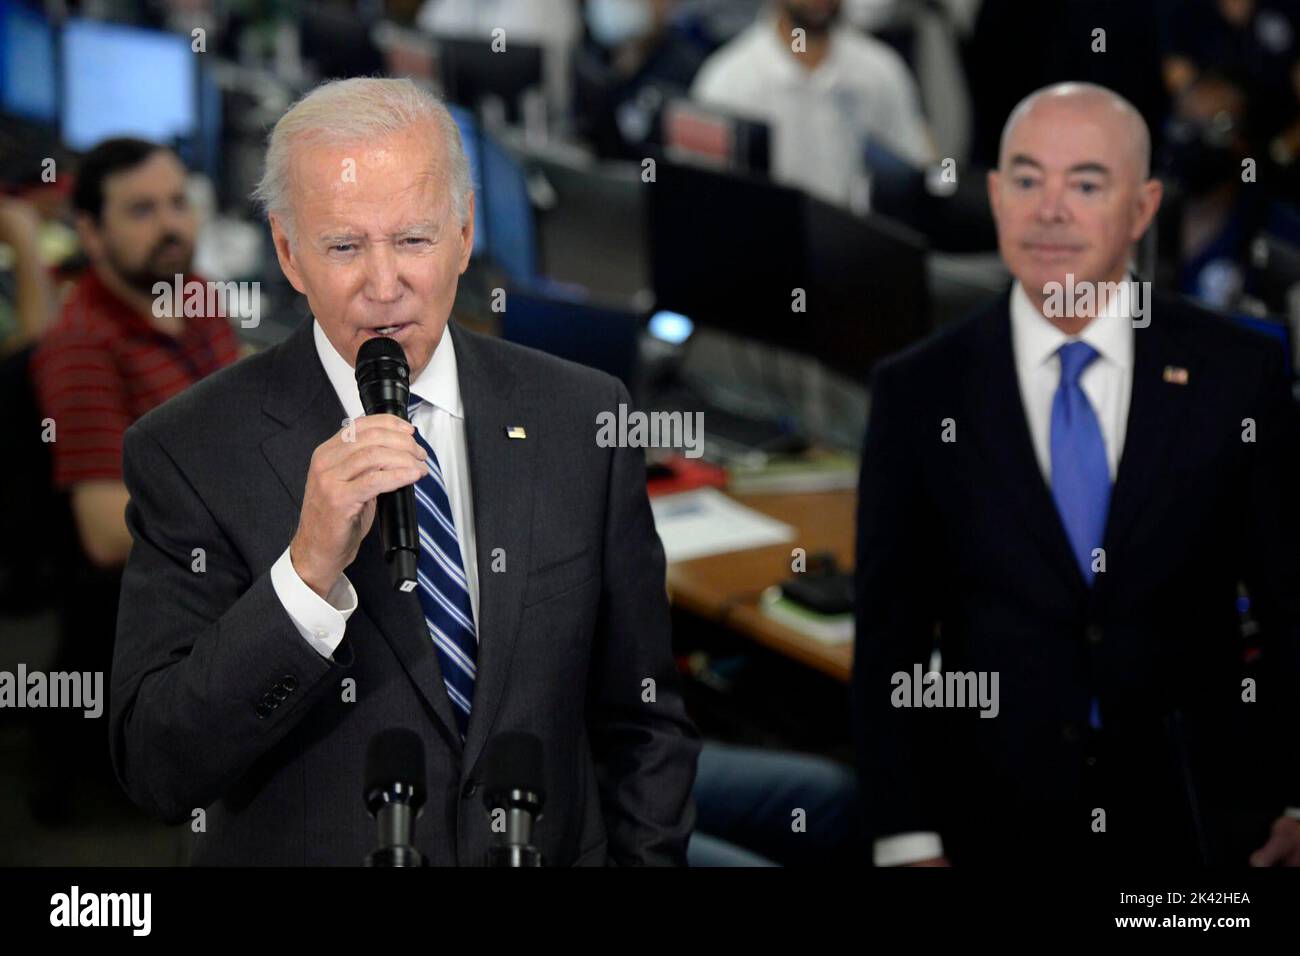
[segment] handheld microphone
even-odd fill
[[[542,744],[539,738],[528,732],[509,732],[497,736],[488,743],[484,758],[485,806],[495,831],[502,833],[501,840],[487,851],[487,865],[494,867],[539,867],[543,865],[542,854],[531,842],[534,823],[540,818],[544,801]]]
[[[413,845],[414,822],[424,802],[427,788],[423,744],[418,734],[406,728],[391,728],[375,734],[368,747],[363,795],[369,812],[378,821],[378,847],[366,858],[366,865],[373,867],[397,867],[424,866],[424,858]]]
[[[358,352],[355,368],[355,375],[363,408],[366,414],[391,414],[408,421],[409,369],[401,344],[383,336],[376,336],[363,343]],[[418,526],[413,485],[378,495],[377,508],[381,544],[385,561],[389,565],[395,591],[410,592],[416,587],[419,547]]]

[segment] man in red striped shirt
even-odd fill
[[[100,143],[83,159],[73,195],[79,236],[92,266],[70,293],[57,321],[44,336],[33,359],[32,374],[44,415],[54,423],[53,478],[56,487],[68,491],[84,555],[97,567],[117,569],[124,565],[131,543],[124,516],[128,495],[122,479],[122,442],[125,429],[140,416],[238,357],[239,344],[228,319],[218,315],[184,315],[183,302],[153,294],[156,282],[173,286],[177,274],[189,283],[196,231],[195,217],[185,195],[185,167],[170,149],[142,140],[119,138]]]

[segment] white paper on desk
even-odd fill
[[[668,562],[684,561],[715,554],[780,544],[795,539],[795,528],[738,503],[715,488],[702,488],[687,492],[652,498],[651,505],[657,531],[662,541]]]

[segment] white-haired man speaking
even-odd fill
[[[671,652],[663,553],[648,508],[640,450],[597,446],[596,415],[629,401],[625,388],[609,376],[462,330],[447,320],[472,248],[474,197],[457,127],[441,103],[406,80],[352,79],[322,85],[291,108],[272,132],[258,195],[267,210],[281,267],[313,312],[283,343],[226,371],[141,419],[125,436],[125,473],[134,546],[124,576],[111,696],[112,752],[119,779],[139,806],[172,823],[207,812],[192,853],[195,863],[359,864],[374,847],[375,828],[361,795],[367,744],[390,726],[415,730],[423,743],[429,793],[414,844],[430,864],[480,864],[498,838],[483,802],[484,750],[495,735],[523,730],[541,739],[545,808],[532,839],[547,864],[682,864],[694,814],[690,795],[699,743],[681,700]],[[377,335],[401,344],[410,366],[410,424],[392,415],[364,415],[353,371],[360,346]],[[376,496],[414,485],[420,537],[418,588],[395,592],[377,539]]]

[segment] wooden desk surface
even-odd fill
[[[736,501],[796,527],[796,539],[783,545],[725,553],[671,564],[666,574],[672,603],[708,620],[713,620],[791,658],[847,684],[851,679],[852,643],[828,644],[800,633],[766,616],[757,605],[761,590],[791,576],[792,550],[799,546],[807,552],[830,551],[842,567],[853,567],[856,493],[850,490],[801,494],[734,495]]]

